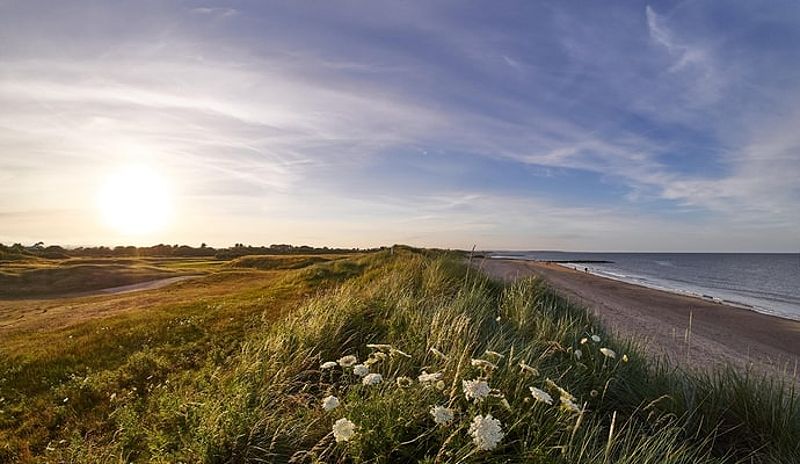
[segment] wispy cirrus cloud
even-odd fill
[[[152,2],[111,4],[87,1],[72,9],[33,2],[3,7],[0,24],[5,46],[0,53],[0,212],[15,212],[14,226],[0,227],[0,241],[40,238],[73,243],[99,242],[111,236],[93,222],[90,203],[106,170],[135,159],[156,165],[172,178],[180,197],[182,221],[164,240],[173,241],[277,241],[310,240],[316,243],[376,244],[407,240],[421,245],[605,249],[704,249],[789,249],[798,220],[796,106],[799,86],[777,76],[799,76],[797,49],[770,42],[761,29],[765,23],[787,44],[798,35],[789,15],[750,12],[745,4],[731,7],[725,24],[718,24],[713,5],[698,3],[653,7],[620,3],[609,7],[516,3],[488,11],[478,6],[382,4],[318,6],[312,10],[279,3],[241,2],[233,9],[226,5]],[[90,225],[43,237],[37,225],[42,211],[62,211]],[[791,11],[797,7],[780,3],[771,9]],[[723,229],[726,237],[714,241],[714,231]],[[212,232],[202,226],[212,222],[220,225]]]

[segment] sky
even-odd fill
[[[800,248],[800,1],[569,2],[355,1],[74,1],[0,0],[0,243],[91,245],[178,243],[219,245],[284,243],[353,247],[405,244],[451,248],[613,251],[730,251],[797,252]],[[120,216],[148,222],[147,210],[164,220],[151,230],[119,225]],[[144,171],[136,183],[118,181],[120,174]]]

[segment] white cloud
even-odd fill
[[[676,36],[673,31],[666,26],[664,18],[660,16],[648,5],[646,9],[647,24],[651,38],[664,47],[674,60],[668,71],[675,73],[683,71],[689,74],[692,82],[693,97],[703,103],[708,103],[720,98],[724,83],[712,62],[712,53],[707,47]]]
[[[673,17],[638,8],[612,27],[602,26],[617,13],[594,22],[572,13],[553,32],[535,23],[518,36],[502,28],[469,27],[433,5],[422,11],[401,5],[373,7],[363,16],[302,17],[305,30],[289,31],[254,22],[254,17],[223,8],[204,7],[156,15],[165,31],[125,29],[119,34],[61,50],[67,36],[34,34],[28,44],[19,25],[0,73],[0,212],[15,212],[15,225],[0,228],[0,235],[23,234],[26,214],[37,228],[43,211],[68,210],[93,194],[93,184],[110,165],[141,157],[161,166],[180,184],[189,226],[172,232],[190,237],[210,221],[224,222],[228,237],[245,232],[253,239],[307,239],[323,245],[325,235],[371,244],[399,241],[467,246],[471,240],[502,246],[582,247],[619,248],[667,243],[680,247],[677,237],[713,245],[711,226],[674,217],[687,212],[700,213],[742,232],[771,223],[778,235],[797,221],[797,158],[796,117],[763,121],[759,112],[740,114],[725,105],[725,92],[736,75],[728,75],[716,48]],[[474,154],[557,170],[587,171],[632,191],[613,208],[581,207],[557,200],[498,194],[503,185],[477,185],[462,190],[421,184],[422,191],[376,192],[351,188],[362,180],[350,174],[351,168],[372,163],[384,152],[420,149]],[[684,146],[650,133],[653,127],[695,129],[717,142],[724,172],[680,171],[663,160]],[[641,205],[657,201],[670,204],[672,217],[640,215]],[[368,33],[394,29],[414,32],[394,41],[371,41]],[[338,190],[325,190],[314,183],[321,178],[334,179]],[[102,232],[88,228],[69,237],[73,240]],[[65,31],[82,24],[73,16]],[[535,35],[542,29],[554,37]]]

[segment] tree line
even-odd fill
[[[26,257],[36,257],[50,259],[64,259],[74,257],[204,257],[220,259],[229,259],[249,255],[262,255],[352,253],[357,253],[380,250],[386,247],[369,249],[355,248],[344,248],[314,247],[305,245],[297,246],[286,244],[274,244],[267,246],[255,246],[236,243],[233,247],[223,248],[216,248],[208,246],[204,243],[197,247],[186,245],[174,245],[160,244],[146,247],[126,246],[117,246],[113,247],[103,246],[66,248],[58,245],[46,245],[42,242],[28,246],[18,243],[8,246],[0,243],[0,259],[22,259]]]

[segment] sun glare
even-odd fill
[[[164,177],[155,170],[145,166],[127,166],[111,173],[106,179],[99,193],[98,203],[103,220],[107,225],[124,235],[141,235],[156,232],[162,229],[170,219],[171,207],[171,198],[169,186]]]

